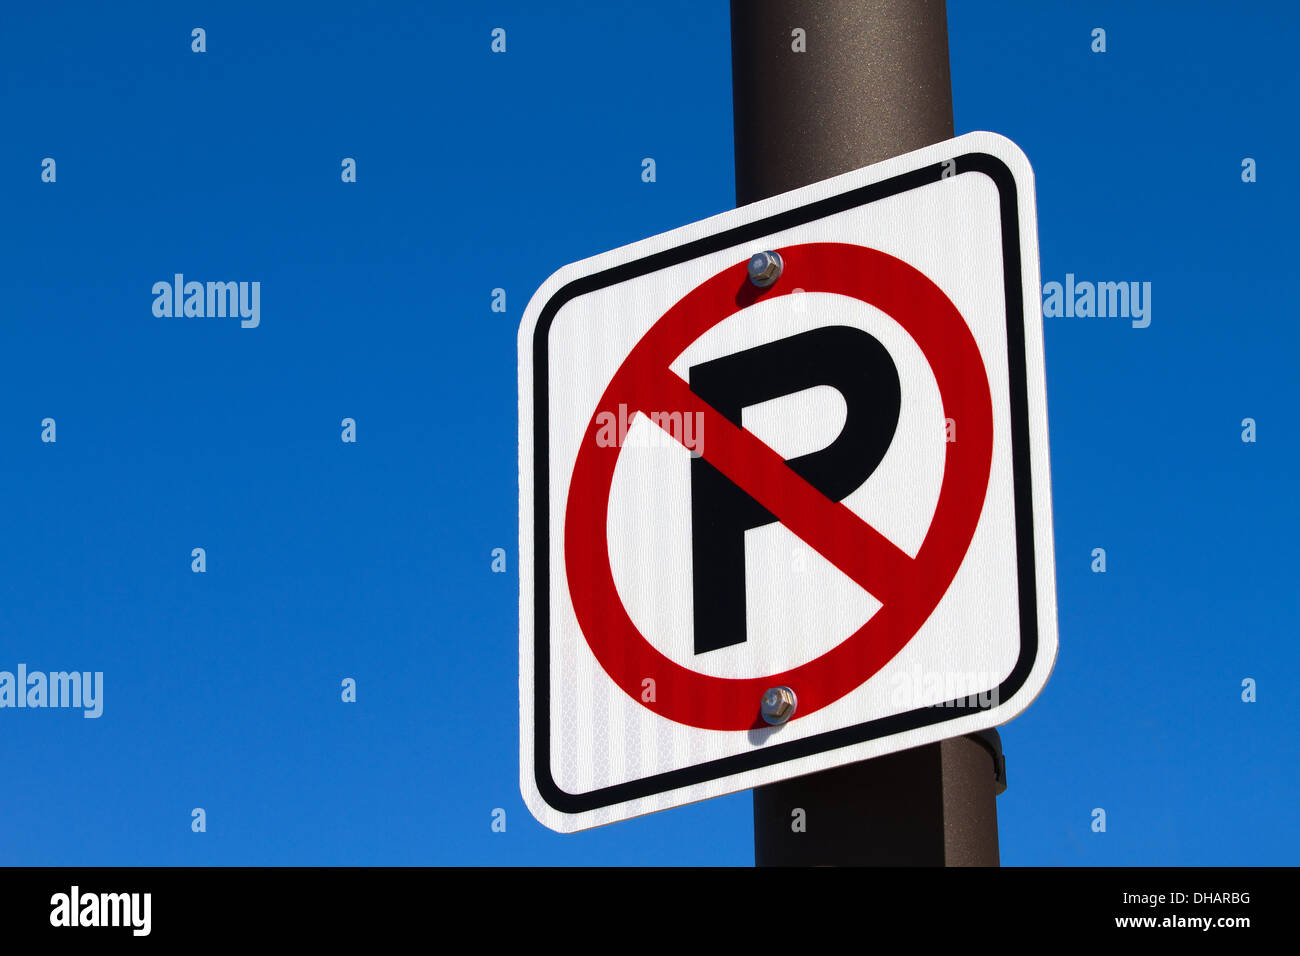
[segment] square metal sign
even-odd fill
[[[1039,267],[1032,169],[1019,147],[997,134],[976,132],[731,211],[559,269],[532,297],[519,329],[521,790],[532,813],[549,828],[571,832],[1005,724],[1027,706],[1046,684],[1058,648]]]

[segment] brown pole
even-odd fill
[[[736,202],[740,206],[941,141],[954,136],[945,0],[731,0]],[[754,789],[755,864],[759,865],[999,865],[995,794],[1005,789],[1000,740],[996,731],[987,731]],[[796,833],[791,824],[794,809],[802,809],[805,829]]]

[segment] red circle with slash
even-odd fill
[[[638,342],[609,383],[587,427],[574,468],[566,510],[564,548],[570,594],[581,631],[604,671],[634,700],[669,719],[698,728],[739,731],[767,727],[759,712],[761,695],[772,686],[787,685],[798,694],[797,721],[840,699],[874,675],[914,637],[939,603],[963,561],[982,512],[990,475],[993,433],[990,388],[977,343],[959,311],[936,284],[913,266],[878,250],[843,243],[810,243],[779,249],[784,265],[780,281],[763,290],[750,283],[744,261],[713,275],[674,304]],[[601,412],[616,414],[621,403],[630,412],[671,411],[703,415],[703,457],[883,605],[862,627],[822,655],[786,671],[762,677],[724,678],[696,672],[670,659],[651,644],[631,620],[615,586],[609,558],[607,528],[610,492],[620,448],[596,441]],[[944,471],[936,511],[916,558],[912,558],[841,503],[828,498],[795,473],[777,452],[700,400],[669,367],[688,346],[720,322],[751,305],[798,289],[841,295],[871,304],[898,323],[920,347],[938,383],[944,415],[962,423],[961,441],[945,443]],[[642,701],[643,680],[654,679],[655,701]]]

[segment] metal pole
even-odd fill
[[[733,95],[737,205],[743,205],[954,136],[945,0],[731,0]],[[996,731],[988,731],[818,773],[753,790],[756,865],[998,865],[995,794],[1005,789],[1000,742]],[[792,810],[803,809],[804,830],[792,829]]]

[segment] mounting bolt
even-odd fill
[[[769,287],[777,281],[783,271],[783,263],[779,254],[773,250],[756,254],[750,258],[747,268],[750,281],[756,286],[763,288]]]
[[[773,725],[784,724],[793,714],[797,705],[796,695],[792,689],[786,686],[780,686],[767,690],[761,699],[761,713],[766,722]]]

